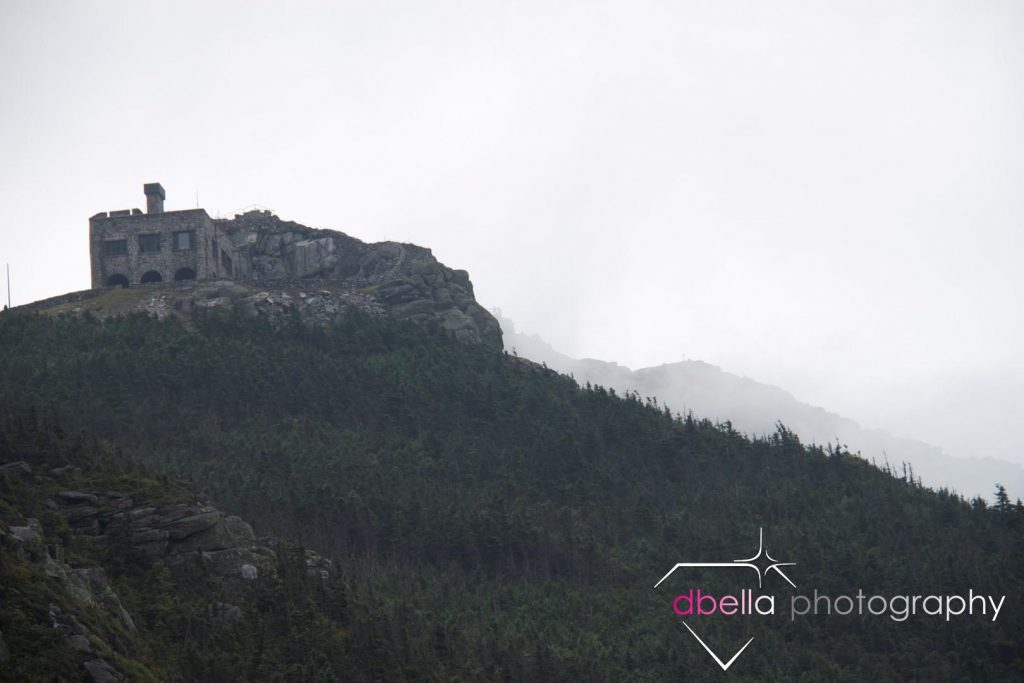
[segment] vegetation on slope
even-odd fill
[[[347,590],[339,574],[310,573],[301,548],[277,543],[265,572],[250,580],[227,574],[199,557],[184,563],[180,557],[148,557],[129,543],[130,527],[116,521],[131,519],[152,506],[193,503],[196,493],[182,483],[129,463],[109,445],[68,434],[29,411],[4,410],[0,424],[0,463],[18,463],[0,473],[0,632],[4,645],[0,681],[103,680],[104,675],[135,681],[195,681],[276,680],[329,681],[349,678],[352,667]],[[97,502],[102,529],[87,530],[54,502],[73,493],[85,497],[115,491],[122,515],[107,516]],[[39,532],[18,538],[14,531],[34,527]]]
[[[137,316],[104,321],[9,314],[0,319],[0,397],[53,416],[66,430],[111,440],[149,468],[189,478],[223,507],[269,530],[330,556],[344,570],[354,612],[349,628],[352,676],[361,679],[654,680],[712,675],[716,669],[671,612],[671,597],[690,587],[736,591],[736,584],[714,572],[690,573],[685,581],[656,590],[651,587],[675,562],[742,557],[763,526],[771,547],[797,563],[790,574],[801,591],[949,594],[968,591],[1007,596],[1006,607],[995,624],[983,618],[894,620],[855,618],[788,622],[788,615],[730,623],[712,620],[704,627],[724,638],[753,635],[758,642],[728,673],[736,680],[998,680],[1024,676],[1021,630],[1021,509],[1004,500],[996,509],[891,476],[842,451],[805,446],[784,427],[769,439],[750,440],[728,427],[678,415],[638,396],[620,397],[599,387],[581,388],[567,378],[490,348],[456,343],[442,333],[354,312],[331,328],[315,329],[296,324],[275,331],[259,321],[229,316],[161,322]]]

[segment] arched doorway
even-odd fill
[[[196,274],[194,270],[190,268],[184,267],[176,271],[174,277],[174,281],[192,280],[196,280]]]
[[[124,288],[129,287],[129,280],[124,274],[113,274],[108,277],[106,284],[108,286],[118,286]]]
[[[142,276],[141,281],[142,284],[151,283],[162,282],[162,278],[159,272],[155,271],[148,271]]]

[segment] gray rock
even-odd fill
[[[133,546],[139,546],[161,542],[166,542],[170,537],[170,532],[166,530],[144,527],[132,530],[130,541]]]
[[[79,622],[77,618],[73,615],[69,615],[70,626],[72,631],[72,633],[80,635],[88,635],[89,629]]]
[[[43,568],[46,575],[51,578],[58,578],[62,579],[66,578],[66,566],[63,561],[63,547],[59,544],[53,544],[53,553],[49,545],[43,559]]]
[[[435,310],[433,301],[424,299],[417,300],[402,304],[397,304],[392,307],[392,314],[401,319],[412,318],[419,316],[432,316]]]
[[[138,507],[131,510],[129,513],[130,518],[137,521],[144,517],[151,516],[156,512],[156,507]]]
[[[154,511],[152,525],[160,527],[168,527],[179,520],[209,512],[213,512],[214,508],[180,503],[162,506]]]
[[[222,602],[217,602],[211,607],[211,612],[214,617],[223,621],[233,621],[242,618],[242,611],[239,606]]]
[[[64,513],[69,523],[73,526],[79,526],[84,524],[91,523],[89,519],[95,516],[99,512],[98,508],[90,505],[78,504],[64,509]]]
[[[0,465],[0,475],[8,473],[21,473],[30,474],[32,470],[29,464],[24,461],[17,461]]]
[[[184,539],[207,530],[214,526],[223,515],[218,512],[211,511],[209,512],[203,512],[185,517],[180,518],[167,523],[166,528],[169,534],[170,539],[175,540],[179,540]]]
[[[83,666],[90,675],[95,683],[117,683],[123,680],[123,676],[107,661],[98,659],[85,662]]]
[[[389,312],[400,317],[426,321],[455,310],[468,316],[471,326],[461,327],[463,339],[501,346],[501,330],[496,320],[481,308],[482,315],[470,313],[466,307],[475,303],[471,281],[466,270],[453,270],[438,262],[429,249],[410,244],[389,242],[368,244],[337,231],[316,229],[281,220],[268,212],[250,212],[218,223],[231,237],[238,255],[251,264],[250,278],[258,282],[319,278],[343,282],[358,290],[371,291]]]
[[[202,561],[204,565],[211,573],[230,578],[236,578],[240,575],[244,578],[257,578],[261,572],[273,573],[275,566],[274,560],[277,556],[272,553],[268,556],[257,553],[251,547],[235,547],[218,550],[204,551],[194,554]],[[251,572],[244,567],[252,567],[255,572],[255,576],[248,576]]]
[[[169,541],[165,540],[161,541],[156,541],[148,542],[132,546],[135,550],[152,559],[160,558],[168,554],[169,550]]]
[[[109,584],[103,568],[77,568],[69,570],[67,581],[65,585],[69,593],[79,600],[87,604],[100,606],[116,616],[128,631],[134,633],[136,629],[133,620]]]
[[[99,500],[96,495],[88,493],[76,491],[63,491],[58,494],[61,501],[68,504],[74,504],[95,503]]]
[[[113,491],[96,492],[64,491],[49,501],[65,515],[77,533],[95,536],[97,542],[109,541],[112,534],[126,534],[133,553],[151,560],[161,559],[177,574],[182,575],[192,563],[200,563],[213,574],[236,580],[254,580],[262,573],[274,575],[277,562],[277,543],[271,539],[257,539],[250,525],[237,516],[227,515],[201,500],[135,507],[134,498],[124,493]],[[63,561],[62,545],[55,543],[47,546],[42,562],[45,574],[60,581],[76,601],[103,608],[116,615],[128,631],[136,630],[132,618],[110,586],[102,569],[87,567],[71,568]],[[319,289],[307,292],[305,297],[283,294],[266,297],[288,307],[302,303],[313,305],[333,299],[346,299],[351,293],[335,292],[329,296]],[[330,562],[310,552],[310,573],[324,577],[330,574]],[[25,538],[42,538],[41,528],[33,521],[16,532]],[[208,291],[217,292],[239,287],[235,283],[206,283]]]
[[[226,516],[218,512],[213,524],[201,532],[190,536],[175,548],[177,552],[198,551],[214,551],[244,546],[252,542],[255,538],[250,526],[238,517]]]
[[[16,539],[22,542],[28,543],[43,540],[43,531],[40,522],[34,518],[29,518],[25,526],[13,526],[9,527],[9,533]]]
[[[75,634],[67,637],[67,643],[71,648],[81,652],[92,653],[92,647],[90,641],[83,635]]]

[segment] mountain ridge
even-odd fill
[[[618,392],[637,391],[642,396],[651,396],[685,414],[690,411],[699,417],[730,423],[741,432],[754,436],[771,435],[780,421],[807,443],[833,444],[837,441],[879,466],[887,465],[899,471],[906,462],[925,484],[933,487],[944,486],[969,497],[979,495],[989,500],[998,482],[1014,495],[1024,492],[1024,467],[992,457],[965,457],[950,455],[938,447],[923,442],[894,435],[884,430],[864,427],[855,421],[821,407],[802,402],[785,389],[732,373],[701,360],[684,360],[634,370],[614,362],[589,358],[575,359],[558,351],[536,334],[528,335],[517,331],[513,322],[494,310],[503,330],[506,347],[524,357],[575,377],[581,383],[587,382],[613,388]]]

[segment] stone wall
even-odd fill
[[[149,214],[132,211],[115,211],[97,214],[90,219],[90,250],[93,288],[106,287],[112,276],[123,275],[130,286],[140,284],[145,274],[154,271],[159,274],[161,281],[172,281],[181,269],[192,269],[196,279],[208,279],[234,275],[234,264],[238,261],[231,241],[219,226],[215,224],[203,209],[188,210]],[[140,252],[139,235],[159,234],[160,251]],[[172,241],[175,232],[188,231],[193,233],[192,249],[176,250]],[[105,241],[126,240],[126,253],[122,255],[106,255]],[[222,250],[231,259],[232,273],[228,274],[222,258]]]

